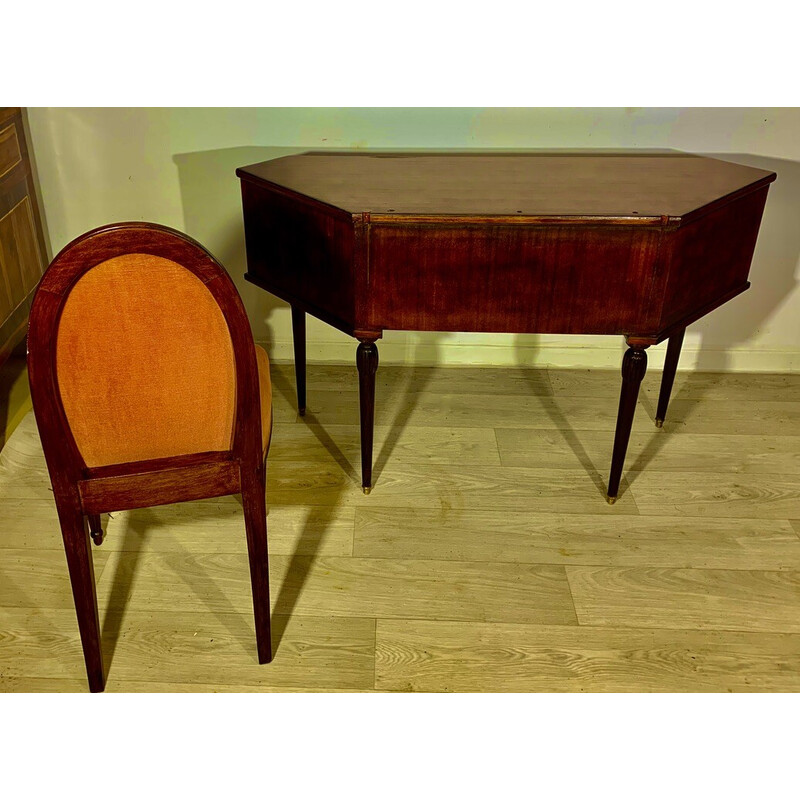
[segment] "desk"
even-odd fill
[[[622,384],[608,488],[609,503],[616,499],[640,384],[647,368],[646,348],[669,339],[656,418],[659,427],[665,417],[685,329],[691,323],[750,287],[748,275],[768,190],[775,173],[707,158],[677,153],[378,154],[322,152],[291,156],[237,169],[242,191],[247,257],[247,279],[291,304],[299,412],[305,412],[305,312],[358,339],[356,358],[359,375],[363,490],[371,490],[375,379],[378,362],[377,342],[385,329],[441,331],[624,335],[629,346],[622,360]]]

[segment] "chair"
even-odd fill
[[[241,493],[249,555],[259,664],[271,661],[266,510],[266,460],[272,424],[269,364],[266,352],[254,344],[246,313],[232,281],[221,265],[195,241],[175,230],[149,223],[119,223],[92,230],[67,245],[53,261],[40,282],[32,304],[28,335],[28,362],[31,396],[58,511],[91,692],[104,690],[105,680],[90,539],[102,543],[101,513]]]

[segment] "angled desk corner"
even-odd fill
[[[624,335],[628,345],[622,364],[622,384],[607,495],[610,503],[616,501],[640,385],[646,371],[647,348],[669,339],[656,418],[659,427],[664,421],[686,326],[749,288],[749,271],[768,191],[776,173],[683,153],[374,153],[319,153],[290,156],[237,169],[241,183],[248,267],[245,278],[291,304],[299,410],[305,412],[305,313],[309,313],[357,339],[361,418],[362,486],[367,494],[372,486],[372,449],[378,342],[385,330]]]

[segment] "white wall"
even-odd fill
[[[52,253],[86,230],[116,220],[149,220],[182,229],[206,245],[231,272],[245,301],[256,338],[267,346],[274,360],[291,360],[291,333],[288,306],[242,280],[245,263],[239,187],[235,167],[309,149],[340,148],[404,149],[409,148],[672,148],[772,170],[779,179],[772,185],[751,272],[752,289],[688,329],[681,366],[720,370],[800,371],[800,109],[615,108],[363,109],[84,109],[30,108],[28,120]],[[622,338],[389,332],[379,345],[382,363],[537,364],[618,367],[623,346]],[[309,319],[308,359],[353,363],[355,341],[321,323]],[[660,366],[664,345],[650,350],[650,365]]]

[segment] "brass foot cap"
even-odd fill
[[[656,418],[655,423],[655,424],[657,428],[661,428],[663,425],[664,420]]]
[[[371,491],[371,487],[367,486],[362,487],[362,490],[365,495],[369,495]]]
[[[607,496],[607,501],[609,505],[613,505],[616,502],[617,498],[616,496]]]

